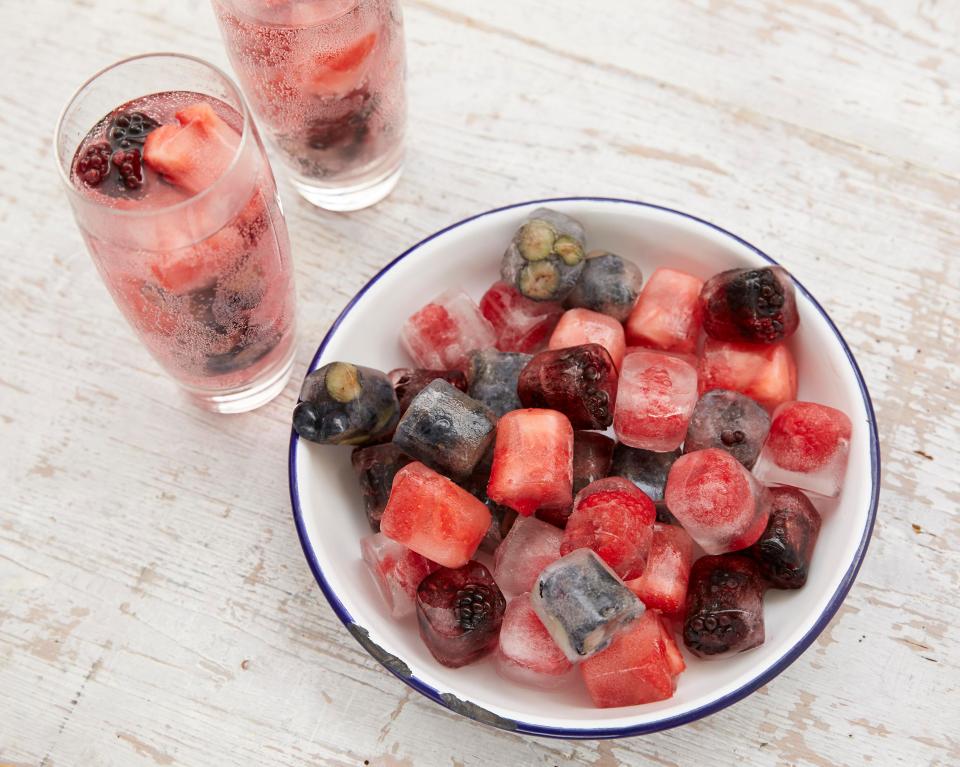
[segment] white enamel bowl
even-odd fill
[[[309,444],[293,435],[290,443],[289,476],[294,518],[306,558],[324,594],[349,631],[370,653],[407,684],[438,703],[480,721],[514,731],[563,738],[609,738],[647,733],[691,722],[738,701],[772,679],[798,657],[823,630],[844,599],[864,558],[876,512],[880,470],[876,423],[865,384],[849,348],[821,306],[797,284],[800,329],[790,342],[799,370],[799,398],[828,404],[850,414],[853,430],[847,479],[838,500],[818,504],[824,522],[806,586],[798,591],[768,591],[765,601],[766,642],[755,650],[722,660],[702,661],[685,653],[688,668],[681,676],[673,699],[628,708],[594,709],[581,684],[550,693],[507,682],[497,675],[491,658],[460,669],[447,669],[435,662],[419,638],[414,617],[397,623],[388,616],[360,558],[359,539],[369,532],[350,462],[350,449]],[[321,343],[309,370],[338,359],[385,370],[410,364],[398,341],[398,330],[405,319],[435,295],[452,286],[462,285],[476,300],[497,277],[501,254],[518,225],[534,208],[545,204],[577,218],[585,225],[589,249],[602,248],[636,260],[647,277],[657,266],[670,265],[705,278],[727,268],[768,264],[772,260],[748,243],[708,222],[671,210],[632,201],[590,198],[572,198],[524,203],[490,211],[453,225],[423,240],[385,267],[348,304]]]

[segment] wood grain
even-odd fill
[[[960,623],[958,345],[960,341],[960,161],[958,146],[959,6],[934,0],[707,0],[575,3],[414,0],[405,4],[410,68],[411,134],[408,170],[392,198],[373,209],[348,216],[318,212],[282,188],[296,258],[302,329],[295,379],[340,307],[385,262],[421,237],[460,218],[511,201],[566,194],[623,196],[667,204],[721,223],[781,259],[821,300],[853,346],[873,394],[883,437],[884,485],[876,533],[858,582],[830,628],[787,672],[743,702],[685,728],[627,741],[574,743],[534,740],[483,728],[429,703],[389,676],[348,637],[312,582],[291,524],[285,480],[287,421],[297,384],[261,412],[216,418],[183,403],[112,307],[74,227],[51,159],[50,134],[64,100],[86,75],[122,56],[147,50],[178,49],[226,64],[208,3],[104,0],[15,0],[0,6],[5,61],[0,81],[0,239],[5,269],[0,298],[0,762],[18,765],[410,765],[621,764],[957,765],[960,761],[960,645],[952,629]]]

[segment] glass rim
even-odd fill
[[[98,70],[79,85],[69,97],[57,120],[53,137],[55,159],[61,179],[69,194],[84,203],[122,217],[143,218],[169,214],[180,209],[186,209],[209,196],[212,190],[219,187],[238,165],[248,142],[252,129],[252,117],[241,89],[223,69],[199,57],[179,52],[159,51],[134,55],[120,59]],[[170,58],[191,61],[214,72],[234,91],[241,109],[242,126],[240,139],[230,163],[212,183],[199,192],[179,202],[157,208],[141,209],[112,207],[83,194],[73,184],[70,175],[74,153],[66,168],[60,156],[60,139],[63,127],[68,114],[82,93],[97,80],[109,72],[130,63],[151,58]]]
[[[356,0],[354,7],[346,9],[337,15],[317,21],[300,24],[284,23],[260,18],[253,14],[235,7],[235,3],[230,0],[224,2],[212,1],[213,8],[219,24],[220,20],[219,6],[229,5],[231,12],[245,20],[271,29],[282,30],[308,30],[329,24],[352,12],[363,0]]]

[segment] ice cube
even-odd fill
[[[564,310],[558,302],[535,301],[524,296],[512,285],[502,282],[497,282],[489,288],[482,298],[479,305],[481,312],[494,328],[497,338],[496,347],[502,351],[532,353],[543,349]]]
[[[531,515],[539,508],[568,508],[572,503],[572,478],[573,430],[568,419],[556,411],[540,409],[524,409],[509,412],[498,422],[492,469],[487,489],[488,496],[494,501],[512,508],[525,517]]]
[[[789,485],[820,496],[833,497],[839,494],[846,471],[852,428],[851,420],[840,410],[816,403],[794,401],[781,404],[773,413],[770,429],[753,472],[759,480],[769,485]]]
[[[461,290],[449,290],[438,296],[408,319],[402,328],[401,339],[404,346],[419,367],[431,369],[464,369],[471,351],[493,347],[496,341],[496,335],[491,325],[483,316],[474,301]]]
[[[421,463],[415,461],[399,470],[394,479],[392,491],[381,520],[381,533],[440,565],[454,568],[462,566],[472,557],[489,528],[492,516],[486,506],[468,492]]]
[[[626,347],[623,326],[612,317],[585,309],[570,309],[563,314],[549,339],[548,350],[561,349],[588,344],[598,344],[606,349],[618,371],[621,367]]]
[[[700,394],[713,389],[726,389],[739,392],[753,399],[770,412],[781,403],[795,399],[797,391],[797,370],[793,356],[787,346],[780,344],[767,346],[719,341],[707,337],[698,364],[699,388]]]
[[[420,636],[435,659],[444,666],[455,668],[471,663],[489,653],[496,648],[506,605],[503,595],[485,566],[475,561],[470,561],[457,569],[441,568],[424,579],[418,587],[416,607]]]
[[[438,569],[438,565],[385,536],[381,532],[361,539],[362,556],[392,617],[400,619],[414,613],[418,586],[426,576]]]
[[[697,400],[697,374],[695,369],[680,359],[655,352],[635,352],[624,360],[618,385],[617,402],[614,417],[614,428],[620,441],[632,447],[661,452],[672,451],[680,446],[686,434],[687,426]]]
[[[487,506],[490,511],[492,517],[490,526],[480,545],[480,550],[489,553],[493,553],[507,535],[518,516],[514,510],[496,503],[488,498],[486,490],[492,464],[493,448],[492,443],[470,476],[460,483],[462,487],[472,494]]]
[[[731,269],[715,275],[704,284],[700,296],[704,331],[713,338],[725,341],[742,341],[761,344],[776,343],[790,337],[797,329],[799,321],[793,284],[789,275],[781,266],[755,269]]]
[[[521,294],[536,301],[562,301],[572,290],[584,266],[585,250],[585,238],[583,228],[578,221],[564,214],[543,207],[534,211],[517,231],[503,257],[501,268],[501,276],[504,281],[517,287]]]
[[[746,552],[758,562],[761,573],[772,587],[783,589],[794,589],[802,587],[806,581],[810,563],[821,525],[821,518],[815,507],[801,491],[791,487],[770,488],[771,510],[767,528],[756,543]]]
[[[702,658],[708,658],[741,652],[761,645],[765,638],[763,610],[764,585],[756,563],[748,557],[738,554],[726,554],[721,556],[705,556],[695,562],[691,571],[683,633],[684,643],[694,654]]]
[[[696,404],[688,426],[683,448],[685,453],[710,448],[723,449],[730,453],[748,469],[753,467],[769,429],[770,417],[760,405],[745,395],[728,390],[714,389],[703,394]]]
[[[507,593],[514,595],[530,591],[540,573],[548,565],[561,557],[561,543],[564,536],[563,531],[548,523],[532,517],[518,517],[495,553],[494,577],[499,586]]]
[[[639,267],[631,261],[605,251],[593,251],[588,255],[582,272],[573,290],[568,296],[564,305],[568,308],[583,308],[610,316],[622,323],[626,320],[637,300],[643,281],[642,273]]]
[[[513,598],[507,606],[500,632],[497,656],[497,668],[501,675],[510,680],[542,688],[554,688],[569,679],[573,666],[562,651],[552,639],[533,609],[529,592]]]
[[[534,356],[520,374],[518,384],[519,398],[523,406],[553,409],[566,415],[575,429],[606,429],[612,422],[617,390],[617,370],[607,350],[598,344],[587,344],[561,349],[544,351]]]
[[[389,498],[394,477],[398,470],[414,460],[391,443],[362,448],[358,448],[353,451],[351,458],[352,465],[357,477],[368,521],[372,530],[378,532],[383,511]]]
[[[531,593],[531,599],[534,609],[553,639],[571,662],[577,662],[604,650],[615,636],[643,613],[643,605],[614,572],[591,549],[579,549],[548,565],[541,573]]]
[[[606,477],[609,473],[615,441],[600,433],[589,431],[575,431],[574,436],[573,467],[573,495],[578,493],[591,482]],[[558,507],[538,510],[535,516],[560,528],[565,528],[568,519],[573,510],[572,506],[564,508]]]
[[[680,449],[664,452],[658,452],[629,447],[629,446],[619,442],[614,449],[609,475],[623,477],[629,480],[657,504],[662,504],[668,474],[671,467],[681,453]]]
[[[671,467],[665,491],[665,499],[667,507],[693,539],[709,554],[718,554],[743,549],[753,544],[761,535],[767,524],[770,500],[768,491],[730,454],[722,450],[712,448],[682,455]]]
[[[656,512],[652,501],[629,481],[620,477],[598,479],[579,492],[575,500],[573,511],[567,522],[559,552],[565,555],[582,548],[592,549],[624,580],[635,578],[643,573],[650,549]]]
[[[467,371],[470,396],[486,405],[498,417],[522,407],[517,391],[518,378],[521,371],[533,357],[528,354],[509,352],[501,352],[494,349],[489,349],[470,353]]]
[[[293,426],[300,436],[308,440],[324,444],[365,445],[389,437],[397,423],[399,407],[392,385],[386,375],[380,371],[343,362],[332,362],[309,374],[302,385],[299,401],[293,412]]]
[[[653,608],[671,616],[683,613],[689,577],[694,555],[694,542],[683,528],[675,525],[654,523],[652,543],[643,573],[640,577],[627,581],[626,585],[636,594],[649,610]]]
[[[414,397],[424,388],[438,378],[445,381],[463,392],[467,392],[468,384],[465,373],[460,370],[438,370],[399,368],[389,371],[388,376],[393,386],[398,399],[401,416],[405,413]]]
[[[640,294],[639,298],[626,323],[626,336],[630,344],[668,351],[687,353],[695,353],[701,322],[699,299],[703,281],[687,273],[667,268],[658,268],[650,277]]]
[[[397,426],[393,441],[401,450],[440,472],[458,478],[468,478],[494,439],[496,418],[488,408],[439,378],[426,386],[413,400]]]

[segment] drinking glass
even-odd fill
[[[63,182],[77,223],[94,262],[116,304],[156,360],[200,407],[219,412],[243,412],[263,405],[283,390],[291,372],[295,347],[295,293],[289,241],[272,172],[241,92],[224,72],[198,58],[174,54],[151,54],[125,59],[97,73],[80,87],[65,107],[56,128],[55,149]]]
[[[404,38],[399,0],[212,0],[231,63],[269,142],[290,172],[292,182],[304,198],[322,208],[340,211],[361,209],[382,200],[395,187],[402,170],[406,112]]]

